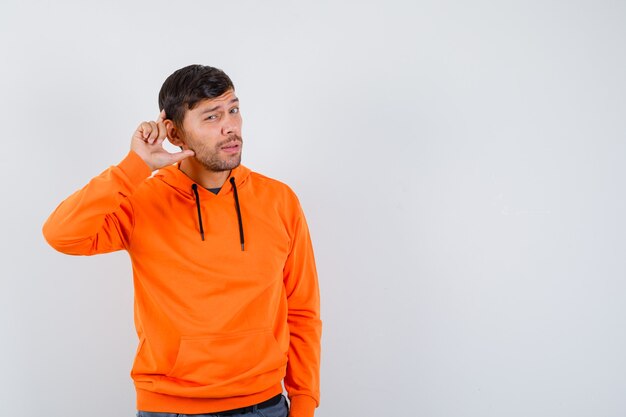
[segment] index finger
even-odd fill
[[[166,116],[164,108],[159,114],[156,120],[156,123],[159,123],[166,119]]]

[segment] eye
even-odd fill
[[[205,119],[208,120],[213,120],[217,118],[217,116],[215,115],[210,115]]]
[[[231,109],[230,112],[230,113],[234,113],[233,114],[239,113],[239,107],[235,107]]]

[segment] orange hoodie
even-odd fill
[[[306,222],[297,197],[286,185],[240,166],[234,169],[217,195],[197,185],[174,165],[162,168],[152,178],[149,166],[132,150],[120,164],[109,168],[61,203],[44,224],[43,233],[49,244],[63,254],[90,255],[126,249],[132,261],[135,296],[135,322],[139,343],[131,373],[137,392],[137,409],[147,411],[193,414],[215,412],[253,405],[282,392],[282,379],[291,401],[290,417],[312,417],[319,402],[319,374],[321,323],[319,313],[319,292],[313,252]]]

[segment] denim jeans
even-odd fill
[[[255,408],[255,411],[248,412],[244,414],[234,414],[228,417],[288,417],[289,409],[286,398],[283,395],[280,402],[275,405],[263,408]],[[136,416],[139,417],[212,417],[219,416],[219,414],[184,414],[170,413],[154,412],[138,411]]]

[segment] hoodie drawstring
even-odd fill
[[[235,178],[231,176],[230,181],[233,188],[236,210],[238,219],[239,231],[240,242],[241,246],[241,250],[244,251],[244,235],[243,228],[242,219],[239,201],[237,189],[235,182]],[[203,223],[202,221],[201,210],[199,194],[197,190],[197,184],[194,183],[192,186],[193,193],[194,192],[200,231],[201,237],[203,241],[205,240],[204,235]]]
[[[230,182],[233,188],[235,202],[238,219],[240,239],[241,246],[241,250],[244,251],[244,236],[240,206],[239,202],[237,189],[234,177],[230,177]]]
[[[202,241],[206,240],[204,238],[204,232],[202,219],[201,215],[201,211],[199,195],[197,189],[197,184],[194,183],[192,186],[193,191],[195,195],[196,206],[197,208],[197,212],[199,223],[200,232],[202,240]]]

